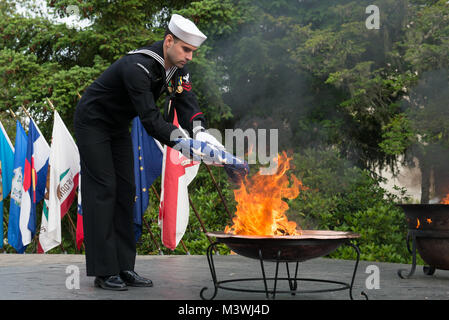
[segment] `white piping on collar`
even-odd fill
[[[153,51],[146,49],[142,49],[138,50],[134,50],[127,53],[129,54],[133,54],[140,53],[145,54],[152,57],[161,64],[164,68],[165,70],[165,66],[164,59],[159,55]],[[166,83],[168,84],[174,74],[178,68],[176,66],[172,66],[174,67],[171,67],[166,77]]]

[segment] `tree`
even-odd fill
[[[75,5],[81,18],[87,19],[91,22],[87,27],[79,28],[54,22],[48,12],[40,12],[34,4],[25,0],[8,0],[0,2],[0,117],[8,132],[14,133],[14,122],[6,111],[10,109],[25,118],[21,105],[25,106],[33,116],[47,140],[50,141],[52,128],[52,113],[46,104],[46,97],[51,100],[66,124],[72,132],[73,114],[80,94],[112,63],[129,51],[162,39],[164,32],[172,11],[189,5],[192,1],[157,1],[141,0],[107,1],[97,0],[75,1],[62,0],[46,1],[57,17],[65,17],[71,14],[70,7]],[[212,86],[216,77],[213,62],[207,61],[208,48],[204,46],[198,50],[192,66],[194,70],[193,82],[198,84],[193,89],[197,95],[211,125],[219,126],[220,121],[231,116],[229,109],[222,101],[218,83]],[[21,15],[15,9],[16,2],[33,11],[35,15]],[[207,76],[204,80],[199,76],[202,72]],[[71,230],[63,227],[63,232],[67,234]],[[221,176],[221,184],[226,179]],[[217,211],[224,210],[220,206]],[[69,214],[75,214],[73,209]]]
[[[334,117],[334,126],[337,132],[328,142],[339,147],[344,155],[359,166],[372,168],[388,165],[393,166],[395,158],[379,148],[379,143],[383,142],[382,127],[389,123],[400,111],[398,102],[404,93],[404,88],[409,82],[413,74],[397,72],[397,62],[390,56],[394,42],[402,38],[402,27],[406,18],[406,1],[392,1],[386,0],[378,3],[381,14],[380,30],[368,30],[365,25],[365,10],[370,1],[345,1],[335,5],[321,2],[317,5],[309,4],[304,10],[305,21],[295,24],[290,33],[292,44],[291,57],[296,70],[311,73],[315,78],[314,89],[327,99],[319,103],[319,107],[326,111],[320,121],[325,127],[329,127],[329,114]],[[318,20],[306,13],[312,8],[323,10]]]
[[[432,195],[430,193],[432,172],[435,183],[435,196],[442,198],[449,190],[449,179],[447,167],[449,142],[448,131],[449,115],[447,111],[449,58],[446,53],[449,46],[449,28],[447,22],[449,18],[449,4],[445,1],[421,1],[418,6],[414,6],[406,26],[404,36],[396,45],[394,56],[401,60],[401,68],[414,75],[414,79],[409,83],[407,95],[403,95],[401,106],[401,119],[403,130],[397,131],[397,126],[392,122],[384,130],[386,144],[394,140],[403,146],[397,150],[386,150],[394,154],[406,154],[405,160],[408,165],[414,165],[413,158],[417,158],[422,174],[422,192],[421,203],[428,203]]]
[[[51,123],[46,122],[51,114],[45,103],[45,98],[50,98],[71,130],[73,114],[78,98],[77,92],[81,93],[95,79],[114,61],[129,51],[162,39],[171,11],[186,6],[191,1],[177,1],[159,2],[140,0],[133,0],[110,2],[95,0],[76,2],[65,0],[47,1],[48,5],[55,10],[55,14],[60,17],[68,16],[67,7],[76,3],[80,17],[92,21],[89,26],[81,30],[62,24],[55,24],[45,16],[25,17],[13,12],[13,1],[9,0],[5,3],[0,24],[1,39],[0,64],[2,88],[0,92],[0,109],[4,111],[11,107],[14,111],[20,111],[19,106],[25,105],[41,125],[43,132],[48,138],[51,132]],[[217,93],[217,86],[210,88],[211,81],[194,76],[194,81],[199,80],[194,89],[205,112],[210,114],[210,123],[215,124],[223,118],[230,118],[230,112]],[[197,51],[198,62],[193,62],[192,70],[211,74],[213,65],[206,60],[207,46]],[[22,5],[26,6],[27,2],[21,0]]]

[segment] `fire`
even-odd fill
[[[449,204],[449,192],[440,202],[440,204]]]
[[[289,207],[283,198],[292,199],[296,198],[299,194],[301,189],[306,189],[294,174],[291,175],[292,184],[289,188],[290,181],[286,173],[290,168],[290,161],[293,159],[284,152],[278,156],[278,162],[277,171],[271,175],[261,175],[259,172],[241,184],[240,188],[234,191],[235,200],[237,201],[237,207],[232,227],[226,226],[225,232],[240,235],[299,235],[300,231],[296,223],[288,220],[285,214]]]

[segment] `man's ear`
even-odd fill
[[[169,48],[173,45],[174,41],[173,35],[169,34],[165,37],[164,44],[165,44],[167,48]]]

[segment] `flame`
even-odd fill
[[[416,228],[417,230],[420,226],[420,221],[417,217],[417,224]]]
[[[428,224],[431,224],[432,222],[431,218],[429,218],[426,220]]]
[[[440,204],[449,204],[449,192],[440,202]]]
[[[282,198],[293,199],[299,195],[301,189],[306,189],[298,179],[292,174],[291,176],[292,184],[289,188],[290,181],[286,173],[290,168],[290,161],[293,159],[284,152],[277,157],[278,161],[277,172],[271,175],[261,175],[259,172],[250,178],[245,180],[238,189],[233,192],[237,203],[236,211],[232,227],[226,226],[225,232],[240,235],[299,235],[300,231],[296,223],[288,220],[285,214],[289,206]]]

